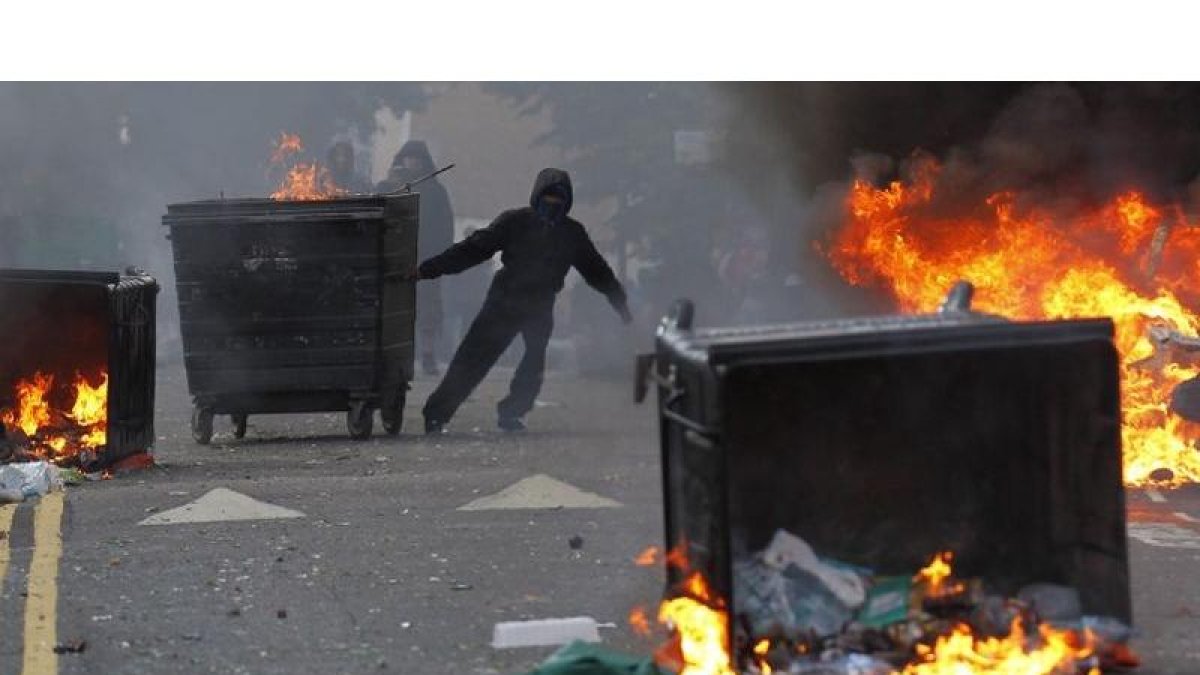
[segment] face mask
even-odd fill
[[[542,219],[552,222],[556,222],[564,216],[566,211],[566,206],[565,202],[559,201],[552,201],[544,199],[539,199],[537,205],[537,212]]]

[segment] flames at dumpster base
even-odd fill
[[[891,663],[869,653],[872,673],[886,672],[893,675],[1100,675],[1101,648],[1091,629],[1062,629],[1041,621],[1027,608],[1009,621],[1007,632],[986,634],[964,618],[925,622],[926,628],[904,649],[893,644],[885,653]],[[687,572],[678,586],[676,594],[660,603],[657,618],[667,637],[656,651],[655,660],[660,667],[680,675],[717,675],[787,673],[790,666],[803,663],[815,665],[832,643],[815,635],[794,639],[753,636],[751,642],[738,646],[739,637],[731,635],[731,616],[724,598],[718,596],[700,572]],[[918,605],[961,592],[970,585],[954,576],[951,565],[953,554],[947,551],[932,556],[930,563],[913,577],[912,601]],[[1108,658],[1120,653],[1123,666],[1136,666],[1136,657],[1123,645],[1108,645]],[[640,634],[652,635],[641,607],[630,613],[631,623]],[[834,664],[827,672],[841,672]],[[638,558],[639,565],[646,560],[646,553]],[[733,651],[741,651],[741,660]]]
[[[0,409],[0,421],[5,425],[8,441],[15,444],[21,455],[31,459],[45,459],[61,465],[77,463],[82,453],[102,450],[107,442],[108,388],[108,373],[103,371],[89,378],[78,372],[70,379],[39,371],[17,381],[13,386],[11,406]]]
[[[974,309],[1020,320],[1111,317],[1115,324],[1122,379],[1124,475],[1127,485],[1200,483],[1200,453],[1194,448],[1200,433],[1168,408],[1174,388],[1200,373],[1195,362],[1169,360],[1152,336],[1156,329],[1194,337],[1200,329],[1195,307],[1200,305],[1200,228],[1194,227],[1177,207],[1151,204],[1143,194],[1132,189],[1089,211],[1065,216],[1006,192],[994,193],[978,204],[945,206],[938,188],[940,165],[930,156],[916,156],[907,179],[878,188],[863,180],[854,182],[848,194],[843,224],[821,248],[841,276],[853,285],[886,289],[903,312],[926,312],[938,307],[946,288],[962,278],[976,285]]]

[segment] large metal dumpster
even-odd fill
[[[1120,450],[1117,358],[1109,319],[1013,323],[957,309],[936,315],[882,317],[745,328],[693,329],[691,304],[681,302],[659,328],[656,354],[640,358],[639,399],[650,381],[658,391],[667,546],[681,546],[692,569],[701,571],[728,608],[740,606],[733,563],[763,549],[780,527],[801,537],[823,555],[871,568],[881,574],[912,574],[936,551],[953,550],[956,570],[967,578],[978,577],[1005,596],[1030,582],[1054,582],[1078,588],[1085,612],[1131,619]],[[731,619],[734,645],[755,645],[740,616]],[[668,582],[673,593],[684,576],[673,567]]]
[[[6,331],[0,349],[0,421],[17,405],[17,382],[41,379],[45,387],[41,394],[49,408],[41,423],[11,430],[10,436],[20,436],[21,451],[63,464],[77,464],[90,471],[101,469],[137,453],[151,450],[154,442],[155,349],[157,281],[143,271],[132,268],[123,273],[17,269],[0,270],[0,314],[13,329]],[[79,415],[71,408],[77,393],[74,382],[85,383],[103,395],[102,414]]]
[[[214,415],[231,415],[237,438],[244,436],[249,414],[346,411],[350,437],[360,440],[371,435],[374,410],[379,409],[386,433],[397,434],[401,430],[404,401],[413,372],[415,285],[402,277],[417,264],[418,195],[392,196],[370,196],[311,201],[281,201],[266,199],[209,200],[170,205],[163,221],[172,242],[181,327],[189,389],[194,399],[192,429],[195,440],[203,445],[212,439]]]

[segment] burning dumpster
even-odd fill
[[[194,399],[192,430],[195,441],[204,444],[212,440],[214,415],[231,415],[236,437],[243,437],[250,414],[346,411],[349,435],[357,440],[370,437],[374,411],[379,410],[387,434],[400,433],[403,408],[413,369],[414,285],[402,276],[416,265],[418,195],[362,196],[306,200],[239,199],[202,201],[170,205],[163,221],[172,242],[188,387]]]
[[[1128,624],[1131,614],[1121,467],[1118,362],[1109,320],[1011,322],[967,311],[969,288],[938,314],[834,321],[737,329],[692,330],[690,303],[680,302],[659,329],[656,354],[639,362],[639,399],[650,381],[658,391],[667,543],[672,548],[668,595],[687,596],[715,610],[726,627],[721,649],[740,672],[770,672],[763,659],[783,641],[784,630],[758,622],[756,603],[766,597],[749,562],[789,556],[807,571],[791,568],[794,579],[816,579],[859,604],[887,587],[875,580],[922,569],[935,551],[953,551],[954,576],[981,580],[997,598],[1013,598],[1049,586],[1077,594],[1078,612]],[[787,635],[792,653],[824,649],[812,622],[804,635]],[[864,630],[866,606],[834,618],[829,630]],[[948,554],[931,562],[935,582],[950,576]],[[793,598],[793,609],[818,613],[819,597]],[[901,623],[913,591],[905,581],[897,599]],[[962,583],[955,587],[955,602],[979,590]],[[840,587],[829,578],[860,580]],[[892,649],[898,640],[885,640],[879,649]]]
[[[0,418],[4,431],[0,458],[46,459],[62,465],[78,465],[89,471],[100,469],[136,453],[149,450],[154,442],[155,338],[156,280],[141,271],[129,270],[126,274],[43,270],[0,270],[0,310],[8,327],[0,354]]]

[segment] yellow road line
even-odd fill
[[[5,504],[0,507],[0,532],[4,538],[0,540],[0,588],[2,588],[7,574],[7,570],[10,560],[10,545],[12,524],[17,505],[15,504]]]
[[[34,549],[30,565],[24,623],[23,675],[52,675],[58,673],[58,659],[53,649],[56,645],[57,576],[62,549],[61,523],[64,505],[64,494],[60,491],[49,493],[39,499],[34,516]]]

